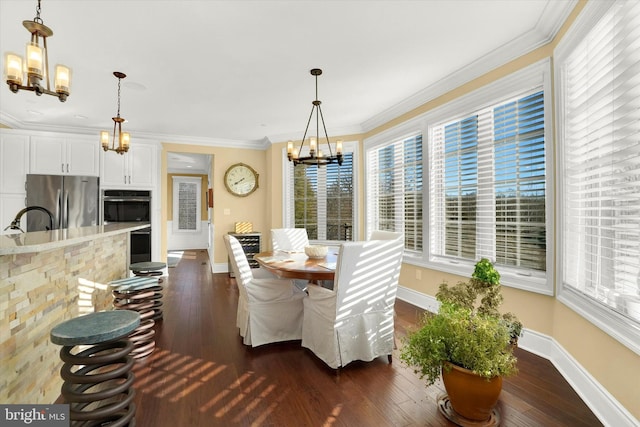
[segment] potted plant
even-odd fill
[[[517,373],[517,368],[512,343],[521,333],[522,325],[513,314],[500,315],[498,309],[503,300],[500,289],[500,275],[489,260],[483,258],[475,266],[474,272],[469,282],[460,282],[451,287],[445,283],[441,284],[436,297],[440,303],[438,313],[425,313],[419,328],[406,335],[400,357],[407,364],[414,367],[416,373],[431,386],[441,375],[447,392],[447,404],[440,403],[441,413],[456,422],[461,416],[463,420],[484,421],[494,415],[493,410],[501,391],[502,377]],[[448,404],[454,412],[446,413]]]

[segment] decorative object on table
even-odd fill
[[[238,234],[246,233],[250,233],[253,232],[252,222],[236,222],[234,228],[234,232]]]
[[[299,149],[293,147],[293,141],[288,141],[287,146],[287,154],[288,160],[293,162],[294,166],[300,164],[321,166],[336,162],[341,166],[343,161],[343,153],[342,140],[336,140],[336,152],[334,155],[327,133],[323,115],[321,108],[321,102],[318,98],[318,76],[322,74],[322,69],[315,68],[309,71],[315,78],[315,99],[312,103],[312,108]],[[314,113],[316,116],[316,132],[315,136],[310,136],[309,143],[308,154],[304,152],[304,145]],[[320,121],[321,121],[325,139],[329,154],[327,155],[320,150]]]
[[[323,258],[327,255],[328,249],[328,247],[324,245],[309,245],[304,247],[305,254],[309,257],[312,258]]]
[[[60,371],[61,376],[64,381],[61,391],[65,403],[70,404],[70,416],[72,425],[135,425],[135,417],[136,407],[133,401],[135,394],[133,386],[134,376],[131,370],[134,360],[130,354],[134,347],[128,336],[140,325],[140,315],[136,312],[128,310],[113,310],[92,313],[68,320],[53,327],[50,333],[51,343],[63,346],[60,352],[60,357],[64,363]]]
[[[120,117],[120,103],[121,79],[126,78],[126,74],[116,71],[112,73],[118,80],[117,112],[116,117],[111,117],[114,123],[113,132],[111,139],[108,131],[100,131],[100,139],[101,145],[104,151],[113,151],[122,155],[129,150],[130,142],[130,134],[127,132],[122,132],[122,124],[126,120]],[[119,145],[115,145],[117,139]]]
[[[400,357],[431,386],[441,375],[448,395],[440,397],[438,405],[441,413],[450,420],[460,425],[490,426],[499,424],[499,414],[495,407],[501,391],[502,377],[517,373],[513,342],[521,332],[523,326],[512,313],[501,315],[498,309],[503,300],[500,283],[500,275],[488,258],[476,262],[474,273],[468,282],[460,282],[450,288],[447,283],[442,283],[436,296],[440,304],[438,313],[425,313],[420,327],[406,335]]]
[[[241,197],[246,197],[255,191],[259,186],[259,174],[249,165],[242,163],[237,163],[230,166],[226,171],[224,177],[224,183],[227,190],[233,195]]]
[[[38,96],[44,94],[56,96],[61,102],[65,102],[70,93],[71,72],[68,66],[56,64],[54,82],[54,92],[50,87],[48,67],[49,63],[48,56],[47,38],[53,36],[53,32],[49,27],[45,26],[40,16],[41,10],[41,1],[37,0],[36,17],[31,21],[27,20],[23,21],[23,25],[31,34],[31,38],[26,47],[26,63],[21,56],[10,52],[5,53],[5,77],[11,91],[16,93],[20,90],[34,91]],[[23,85],[23,72],[26,72],[26,86]],[[46,79],[46,87],[41,86],[42,78]]]

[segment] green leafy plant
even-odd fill
[[[513,353],[512,337],[521,333],[522,325],[512,313],[501,315],[498,310],[503,298],[500,292],[500,275],[489,260],[483,259],[477,263],[471,279],[467,282],[460,282],[450,287],[445,283],[441,284],[436,297],[441,304],[438,313],[426,312],[417,330],[411,332],[404,338],[400,358],[414,369],[430,386],[439,378],[442,368],[448,362],[468,369],[485,378],[511,375],[517,372],[516,359]]]

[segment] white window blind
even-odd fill
[[[546,270],[546,240],[545,225],[546,195],[544,119],[544,98],[542,89],[513,99],[431,127],[430,162],[430,232],[431,254],[436,257],[473,261],[486,256],[498,264],[522,269]]]
[[[560,153],[563,160],[562,201],[562,286],[577,292],[593,302],[594,311],[603,307],[626,318],[618,327],[611,326],[615,336],[631,329],[635,337],[637,352],[640,320],[640,22],[640,1],[615,2],[602,14],[597,22],[587,26],[560,62],[561,83],[559,117],[562,131],[560,135]]]
[[[294,167],[293,172],[293,183],[294,195],[293,199],[294,213],[294,227],[306,229],[310,240],[353,240],[354,197],[353,188],[353,161],[354,157],[352,152],[344,152],[343,157],[343,165],[333,163],[322,167],[301,164]]]
[[[422,252],[423,243],[423,174],[422,135],[418,134],[392,141],[370,151],[368,155],[368,178],[367,221],[369,231],[382,230],[400,232],[404,233],[406,251]]]

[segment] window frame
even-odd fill
[[[583,10],[567,33],[554,51],[554,74],[556,85],[555,96],[557,137],[556,154],[558,161],[558,196],[555,213],[559,219],[559,223],[555,244],[558,249],[556,257],[557,265],[556,273],[557,293],[558,300],[637,354],[640,354],[640,327],[631,323],[628,318],[578,291],[570,286],[564,284],[564,263],[563,254],[564,232],[563,228],[564,196],[564,181],[563,177],[564,155],[562,148],[565,118],[563,114],[564,102],[564,94],[563,63],[591,30],[608,11],[620,3],[616,2],[589,2]]]
[[[294,163],[288,160],[287,155],[286,146],[282,150],[282,186],[283,202],[282,221],[283,227],[288,228],[294,227],[295,221],[295,207],[293,198],[294,178]],[[353,200],[352,236],[359,236],[359,202],[359,190],[359,145],[357,141],[343,141],[343,153],[353,153],[352,177],[353,193],[352,192]],[[331,245],[337,245],[343,241],[337,240],[311,240],[312,243],[323,243]],[[306,143],[300,155],[307,155],[308,145]]]
[[[430,162],[430,151],[432,143],[430,136],[430,127],[457,117],[465,117],[476,111],[515,97],[521,94],[538,88],[544,92],[545,141],[546,169],[546,236],[547,234],[546,271],[536,274],[513,267],[501,267],[501,283],[506,286],[546,295],[554,295],[554,248],[552,244],[554,233],[554,213],[553,209],[555,177],[553,166],[554,164],[551,77],[551,60],[546,58],[524,68],[396,126],[366,139],[364,143],[365,157],[369,151],[393,140],[397,140],[415,131],[422,132],[423,156],[423,175],[429,182],[423,183],[423,251],[420,253],[405,251],[404,262],[414,265],[448,273],[468,277],[473,273],[473,263],[434,257],[430,252],[431,244],[429,234],[431,215],[429,203],[431,167]],[[368,189],[368,171],[365,169],[365,199],[371,196]],[[373,230],[366,229],[367,234]],[[369,166],[365,160],[365,168]]]

